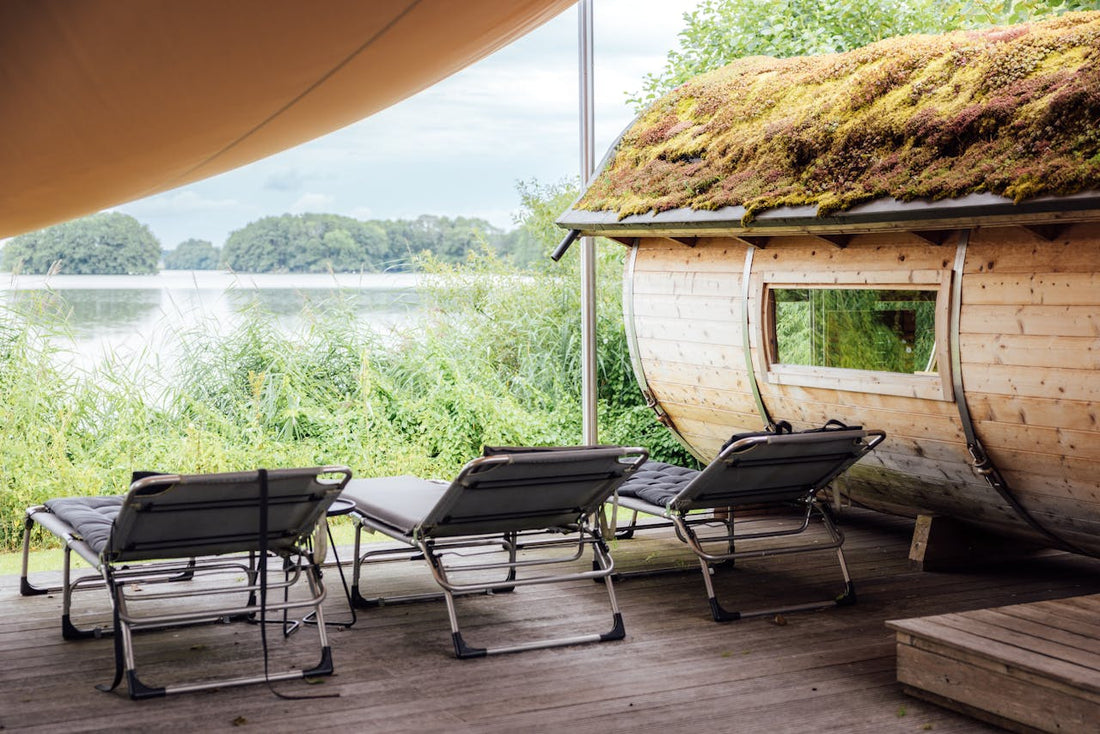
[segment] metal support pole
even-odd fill
[[[598,443],[596,357],[596,276],[595,242],[593,237],[583,237],[580,244],[581,278],[581,308],[582,416],[583,442],[590,445]],[[594,121],[593,0],[582,0],[578,3],[579,17],[579,78],[580,100],[580,155],[582,188],[587,187],[594,172]]]

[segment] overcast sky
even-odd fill
[[[220,247],[229,233],[260,217],[285,213],[328,212],[368,219],[411,219],[423,214],[480,217],[503,229],[512,229],[519,204],[516,181],[534,179],[547,184],[579,176],[578,11],[573,8],[506,48],[412,98],[349,127],[277,155],[208,180],[115,208],[150,226],[166,249],[190,237],[205,238]],[[594,0],[596,157],[598,161],[635,114],[626,103],[627,94],[640,89],[644,74],[661,71],[667,52],[676,47],[684,13],[694,8],[698,0]]]

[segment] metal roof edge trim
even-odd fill
[[[882,198],[826,217],[818,217],[814,206],[787,207],[761,212],[748,226],[741,223],[746,210],[740,206],[711,210],[677,209],[633,215],[621,218],[613,211],[592,212],[570,208],[555,221],[559,227],[594,234],[652,230],[709,230],[720,229],[763,234],[772,229],[792,228],[807,232],[843,229],[850,226],[883,225],[907,222],[934,227],[938,221],[959,220],[988,220],[992,223],[1010,224],[1014,219],[1035,221],[1036,215],[1054,214],[1056,220],[1070,219],[1076,214],[1087,214],[1086,219],[1100,218],[1100,191],[1090,191],[1067,196],[1040,197],[1017,204],[996,194],[983,193],[950,200],[905,202]]]

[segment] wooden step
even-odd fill
[[[1100,594],[886,622],[897,634],[897,676],[906,692],[1014,731],[1095,732],[1100,724]]]

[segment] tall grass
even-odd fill
[[[58,353],[71,343],[64,313],[44,306],[57,299],[26,299],[0,312],[0,386],[6,398],[0,405],[0,549],[14,549],[19,542],[24,508],[54,496],[123,493],[132,471],[209,472],[293,465],[348,464],[358,477],[404,473],[448,477],[486,445],[541,445],[578,443],[581,435],[579,289],[572,271],[528,272],[511,267],[486,250],[457,266],[426,260],[419,264],[427,275],[421,316],[399,332],[382,338],[361,324],[350,304],[340,299],[306,308],[300,329],[290,334],[277,327],[277,318],[254,303],[228,333],[209,321],[171,336],[165,347],[172,360],[161,363],[146,356],[109,358],[85,374],[66,368]],[[630,370],[621,315],[621,251],[610,247],[600,255],[598,376],[602,442],[646,445],[657,458],[684,462],[687,458],[645,407]]]

